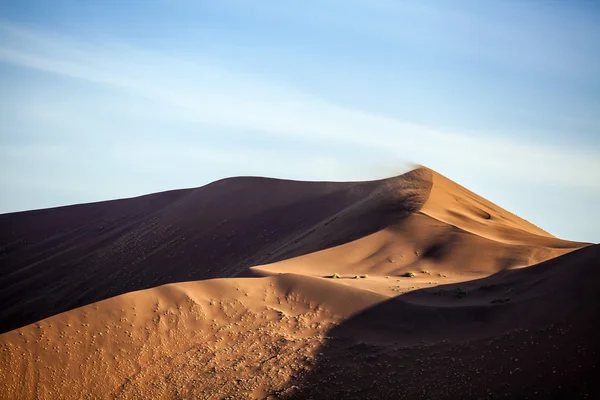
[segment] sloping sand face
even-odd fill
[[[160,212],[154,214],[154,228],[171,222],[174,237],[186,236],[178,250],[198,256],[198,248],[208,251],[202,240],[214,232],[218,246],[210,256],[229,253],[226,260],[251,259],[256,267],[244,269],[248,262],[194,263],[193,270],[221,274],[226,278],[171,284],[124,294],[57,314],[66,302],[51,303],[43,309],[49,317],[0,335],[0,380],[6,384],[0,398],[297,398],[474,398],[596,393],[590,379],[596,369],[598,344],[590,322],[600,309],[599,283],[600,247],[560,240],[424,167],[395,179],[357,184],[315,184],[309,187],[296,182],[251,180],[252,184],[224,181],[234,205],[225,208],[212,188],[210,201],[183,193],[161,194]],[[95,226],[98,215],[89,216],[89,209],[59,209],[62,218],[77,210],[84,227],[69,226],[68,246],[54,236],[28,260],[18,248],[10,260],[20,260],[16,275],[32,274],[31,280],[50,278],[48,294],[60,287],[60,296],[85,291],[76,298],[87,303],[109,286],[118,292],[132,287],[120,273],[94,274],[95,281],[81,280],[81,273],[69,278],[55,279],[63,264],[51,260],[74,254],[79,242],[96,243],[87,227]],[[161,284],[174,269],[141,260],[125,271],[144,285]],[[32,308],[49,301],[43,296],[26,302],[25,291],[2,318],[23,312],[39,316]],[[233,199],[254,187],[280,188],[238,210]],[[110,271],[121,271],[117,263],[127,259],[110,243],[96,248],[109,250],[104,260],[114,262]],[[223,224],[211,225],[225,216],[230,211],[239,239]],[[49,224],[28,233],[27,228],[18,234],[33,238],[48,234]],[[177,252],[156,250],[155,258],[164,262]],[[146,249],[149,229],[136,238],[140,248]],[[290,187],[304,194],[296,201],[285,194]],[[113,207],[101,202],[105,215],[115,215]],[[39,271],[35,260],[50,269],[46,276]],[[119,218],[104,229],[118,230]],[[183,255],[172,257],[173,264],[185,259]],[[271,264],[255,260],[282,259]],[[210,207],[196,210],[197,201]],[[46,221],[56,221],[49,209]]]
[[[81,398],[82,393],[91,398],[221,398],[228,394],[242,394],[259,398],[283,388],[289,379],[316,363],[316,351],[325,340],[325,332],[352,313],[381,302],[385,297],[368,292],[362,292],[319,279],[293,275],[282,275],[278,277],[223,279],[175,284],[124,295],[63,313],[1,336],[0,374],[5,390],[0,394],[0,398]]]
[[[434,171],[430,170],[432,184],[430,193],[420,212],[441,221],[461,228],[466,231],[489,239],[512,244],[520,244],[524,242],[531,245],[535,244],[557,246],[559,242],[551,240],[555,237],[523,219],[503,209]]]
[[[219,181],[200,188],[155,194],[138,198],[0,215],[0,304],[4,305],[0,317],[0,332],[8,331],[55,314],[121,294],[176,282],[238,276],[254,265],[268,263],[313,252],[348,242],[380,230],[418,210],[426,199],[431,185],[430,175],[421,169],[398,177],[381,181],[348,183],[300,182],[261,178],[235,178]]]

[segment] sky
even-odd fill
[[[135,196],[165,190],[200,186],[228,176],[261,176],[305,180],[355,181],[389,177],[408,171],[414,163],[425,165],[557,236],[573,240],[600,242],[600,4],[592,1],[555,2],[551,1],[458,1],[326,0],[280,1],[205,0],[87,1],[6,0],[0,2],[0,213]]]

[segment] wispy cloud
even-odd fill
[[[595,50],[600,46],[600,28],[597,23],[597,12],[586,12],[586,7],[593,9],[593,4],[586,4],[575,10],[557,2],[501,2],[459,1],[453,2],[433,1],[403,2],[391,0],[337,0],[284,2],[268,0],[257,3],[237,0],[224,0],[221,5],[241,14],[262,17],[267,21],[277,19],[296,24],[298,20],[313,26],[318,25],[345,32],[356,32],[370,36],[380,42],[405,43],[438,53],[447,53],[505,67],[558,76],[596,78],[600,65],[600,57]]]
[[[159,53],[113,44],[94,45],[48,32],[22,28],[3,21],[0,25],[0,61],[111,87],[151,102],[154,106],[148,113],[160,113],[161,118],[240,130],[240,134],[247,132],[274,137],[286,136],[318,143],[335,155],[339,144],[352,145],[354,157],[414,160],[442,171],[470,169],[474,174],[510,175],[516,179],[572,186],[600,188],[600,158],[595,150],[558,148],[516,140],[435,129],[431,127],[408,123],[395,118],[343,107],[254,76],[241,73],[233,66],[224,66],[209,57]],[[171,153],[189,154],[182,146]]]

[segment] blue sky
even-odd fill
[[[600,7],[592,2],[529,2],[345,0],[265,1],[70,1],[2,1],[0,9],[0,213],[132,196],[170,189],[199,186],[226,176],[255,175],[308,180],[359,180],[381,178],[405,172],[412,162],[426,165],[562,238],[600,242]]]

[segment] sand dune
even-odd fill
[[[482,398],[596,394],[592,381],[599,344],[591,322],[600,310],[599,271],[600,247],[558,239],[425,167],[395,178],[365,183],[312,183],[250,178],[227,179],[198,189],[163,193],[139,198],[0,216],[2,245],[0,292],[4,307],[0,320],[6,333],[0,335],[0,380],[6,384],[0,398],[294,398]]]
[[[418,170],[399,177],[380,181],[355,183],[301,182],[261,178],[235,178],[222,180],[200,188],[155,194],[138,198],[0,215],[0,302],[3,306],[0,316],[0,333],[67,310],[120,294],[174,282],[237,276],[251,266],[305,254],[347,242],[379,230],[419,209],[428,193],[431,182],[426,172]]]

